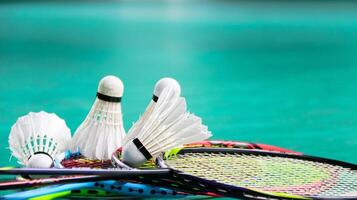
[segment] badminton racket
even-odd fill
[[[187,185],[190,185],[190,193],[206,193],[208,192],[231,197],[251,199],[252,198],[270,198],[303,199],[307,198],[318,199],[357,199],[357,165],[345,162],[322,158],[299,154],[284,153],[258,150],[227,148],[211,148],[207,147],[195,148],[188,148],[175,149],[165,153],[162,157],[156,160],[157,166],[162,169],[172,169],[171,178],[155,179],[149,179],[142,178],[141,182],[159,185],[163,183],[166,187],[175,188],[179,191],[182,188],[187,191]],[[120,155],[112,158],[122,167],[126,165],[121,163],[119,159]]]

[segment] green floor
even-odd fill
[[[98,80],[104,75],[111,74],[119,76],[124,81],[125,93],[122,102],[125,126],[127,130],[143,111],[150,100],[155,82],[161,77],[170,76],[179,80],[191,111],[202,117],[214,135],[213,139],[228,139],[272,144],[315,155],[357,163],[357,11],[357,2],[323,1],[303,1],[299,3],[279,1],[191,1],[172,1],[165,3],[129,3],[124,1],[120,3],[113,2],[105,4],[86,3],[68,4],[35,2],[31,3],[0,3],[0,126],[1,151],[0,166],[15,165],[15,158],[9,163],[10,153],[7,148],[7,140],[10,128],[18,117],[32,111],[44,110],[55,113],[64,118],[73,132],[85,117],[94,100]]]

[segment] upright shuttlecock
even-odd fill
[[[125,135],[125,131],[123,126],[121,104],[121,99],[123,94],[124,88],[122,81],[118,78],[114,76],[106,76],[100,80],[95,101],[89,113],[86,118],[78,128],[76,131],[72,140],[72,150],[78,150],[86,157],[92,159],[106,160],[110,159],[112,154],[117,148],[121,147],[122,141]]]
[[[19,118],[16,123],[12,126],[9,138],[9,146],[13,156],[17,158],[19,163],[28,167],[47,168],[52,166],[54,157],[67,149],[71,138],[70,130],[66,125],[65,121],[57,116],[56,114],[52,114],[42,111],[37,113],[31,112],[28,114]]]
[[[183,144],[205,140],[211,136],[211,135],[206,126],[202,125],[202,119],[193,114],[186,112],[186,102],[184,98],[180,96],[180,85],[173,79],[169,78],[165,78],[160,80],[155,86],[153,99],[143,115],[133,126],[129,131],[125,139],[123,144],[122,161],[129,165],[136,167],[140,166],[152,157],[157,157],[162,152],[181,145]]]

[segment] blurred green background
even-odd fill
[[[55,113],[64,118],[73,132],[85,117],[94,100],[98,81],[105,75],[112,74],[120,77],[124,81],[125,91],[122,104],[125,126],[127,130],[143,111],[150,100],[155,82],[163,76],[172,76],[181,82],[183,94],[187,99],[189,110],[202,117],[213,133],[215,139],[227,139],[272,144],[315,155],[357,163],[357,45],[357,1],[201,1],[113,1],[102,3],[92,1],[72,3],[57,1],[51,4],[45,1],[17,2],[5,1],[0,4],[0,126],[1,151],[0,165],[12,165],[16,163],[14,158],[9,164],[10,154],[7,141],[10,128],[18,117],[32,111],[44,110]]]

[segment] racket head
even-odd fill
[[[200,148],[187,148],[175,149],[167,152],[157,159],[157,165],[162,168],[171,168],[177,171],[180,175],[176,177],[178,182],[184,184],[189,182],[196,183],[195,187],[202,191],[209,191],[226,196],[240,197],[265,194],[283,198],[298,199],[306,198],[341,199],[357,199],[357,166],[354,164],[328,159],[309,156],[293,153],[286,153],[249,149],[227,148],[212,148],[202,147]],[[250,194],[246,189],[259,192],[256,194]]]
[[[197,149],[203,148],[218,149],[222,148],[227,149],[254,149],[258,151],[269,151],[301,155],[301,153],[286,149],[274,146],[263,144],[259,144],[251,143],[236,141],[212,140],[205,140],[207,141],[197,142],[185,145],[181,148],[176,148],[171,150],[170,152],[188,148]],[[139,177],[133,181],[154,185],[159,186],[164,186],[175,190],[180,191],[186,192],[198,195],[205,195],[214,196],[218,197],[227,194],[217,192],[214,187],[210,189],[207,189],[207,186],[203,187],[200,186],[202,180],[199,180],[194,183],[193,182],[187,183],[184,181],[187,179],[182,180],[178,180],[180,176],[178,177],[171,177],[171,179],[167,179],[153,178],[147,179],[144,177]],[[113,155],[113,163],[117,166],[121,168],[131,168],[120,161],[121,149],[118,149]],[[139,169],[157,168],[156,160],[150,160],[146,163]],[[247,191],[246,194],[252,195],[253,194],[259,197],[273,197],[268,194],[267,195],[257,192],[251,190],[247,190],[243,188],[240,190]],[[238,194],[232,197],[245,197]],[[193,176],[189,178],[191,180],[196,177]]]

